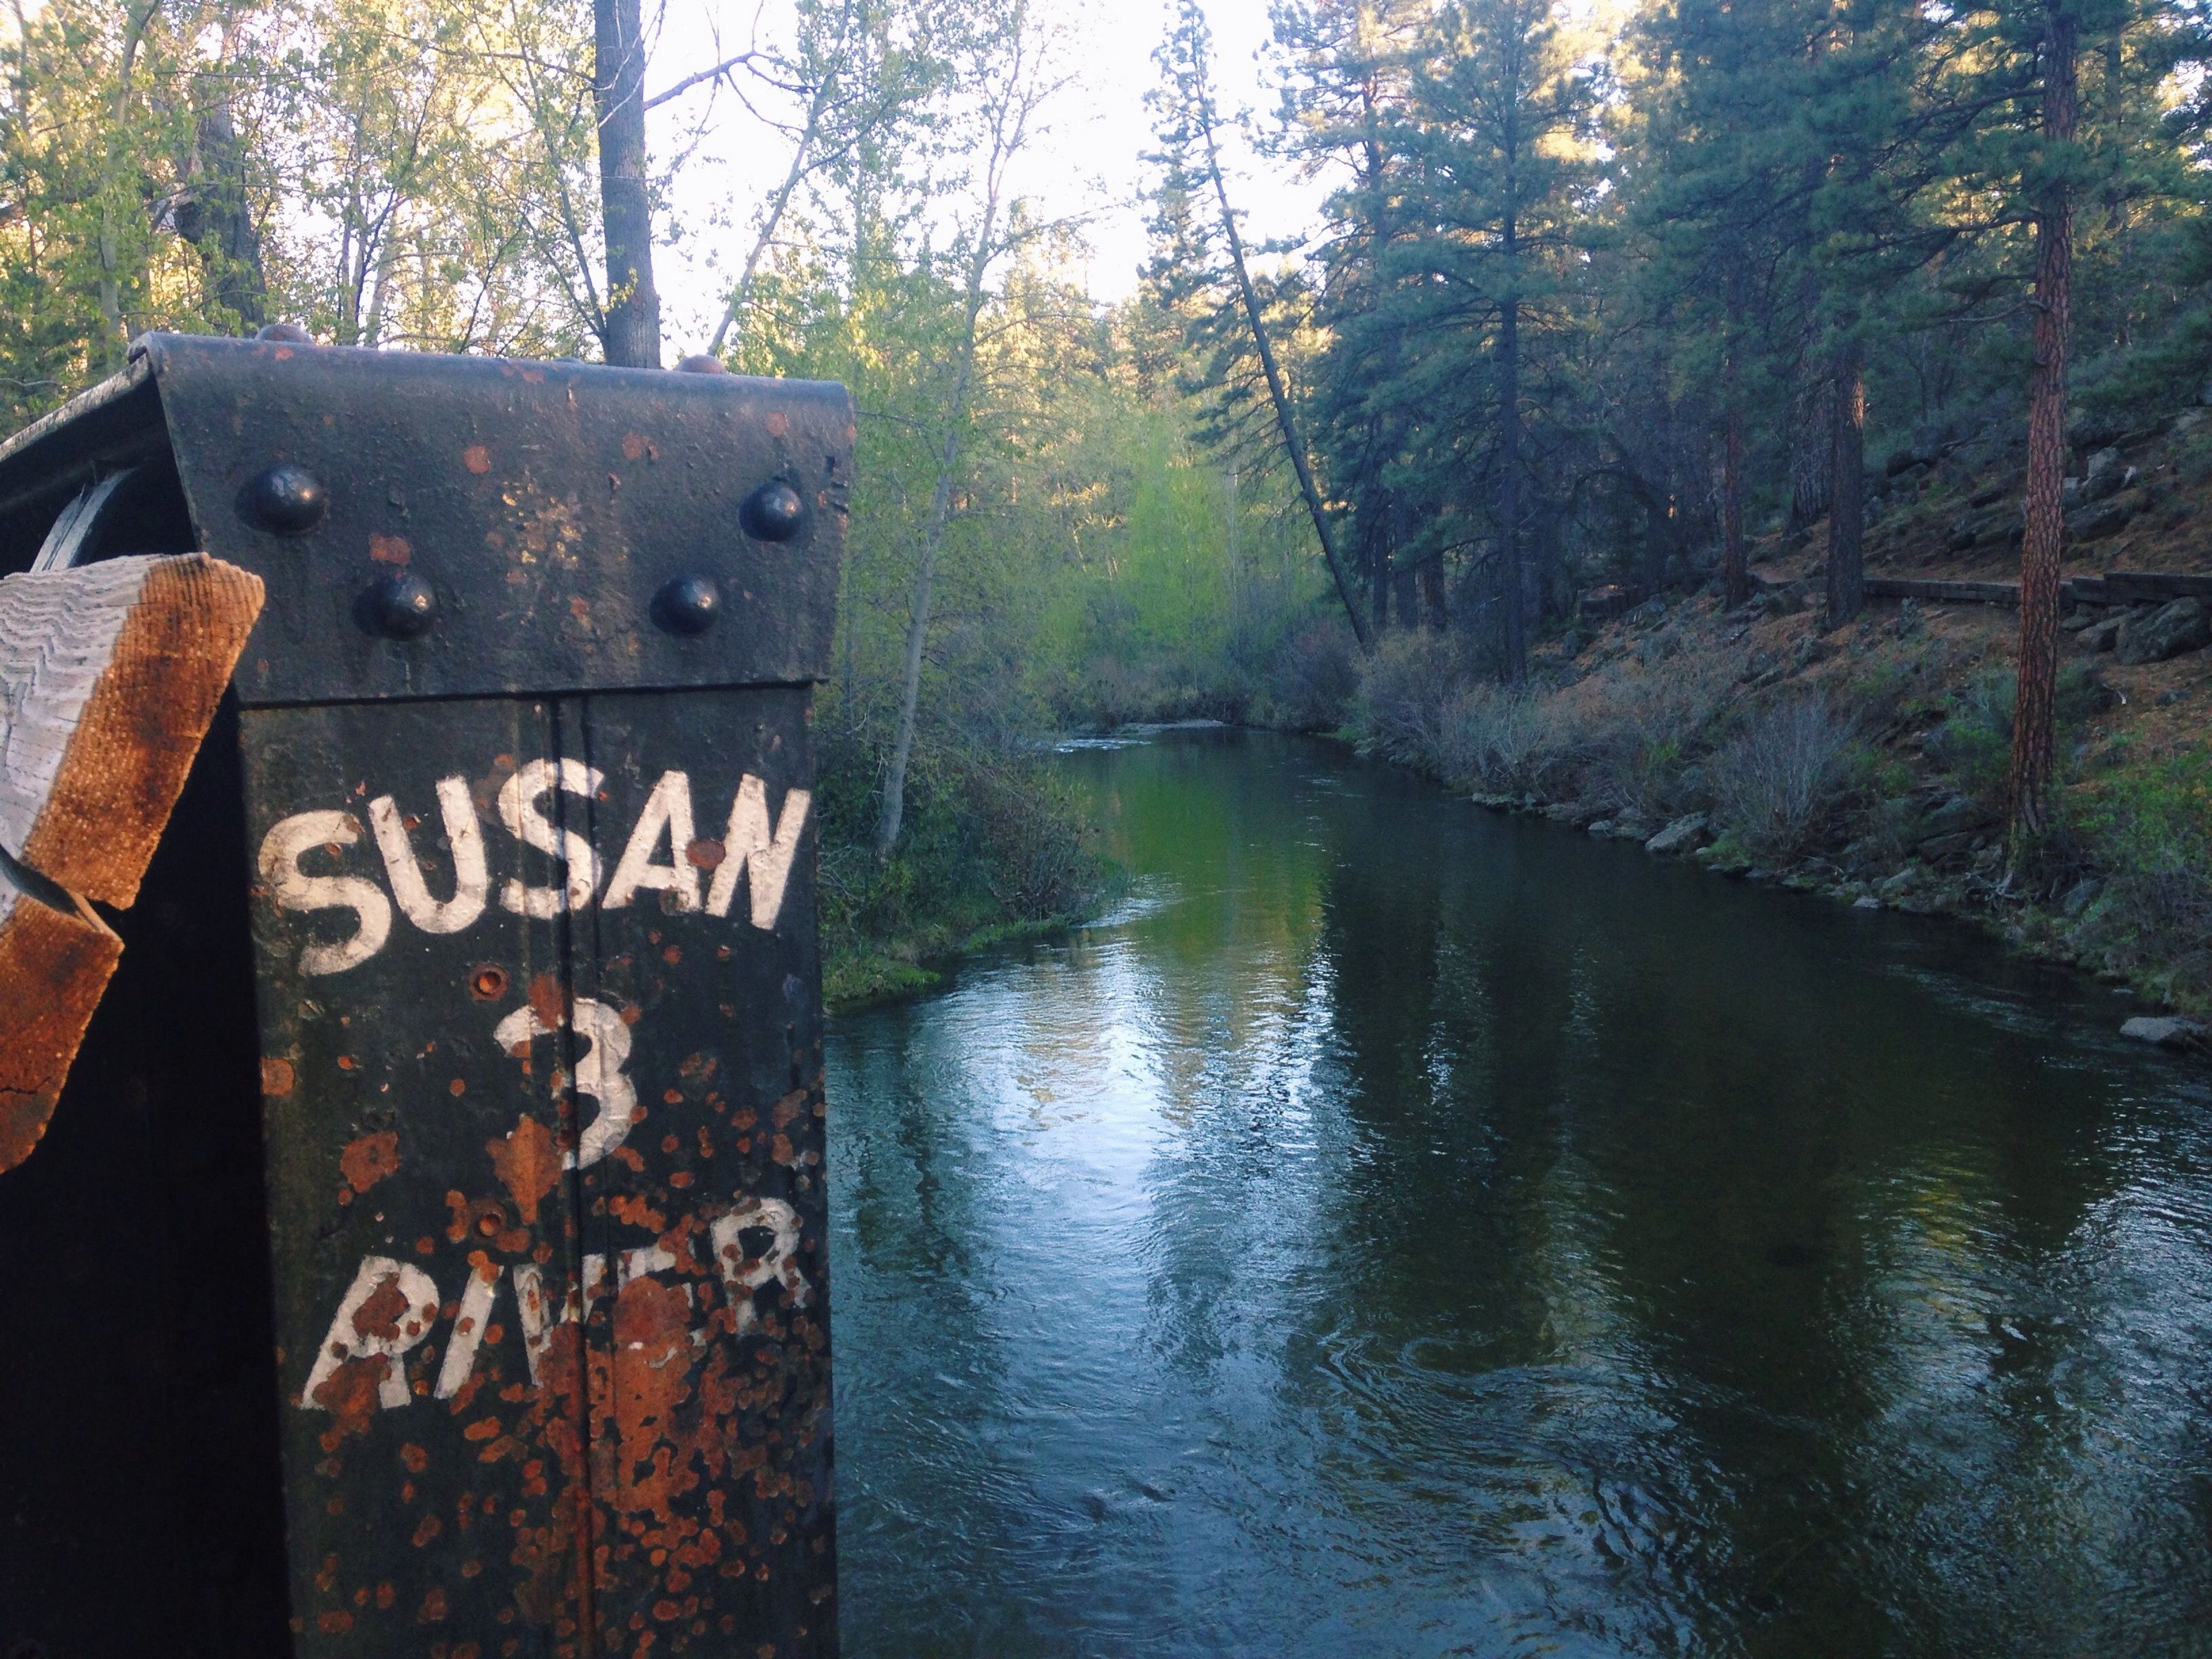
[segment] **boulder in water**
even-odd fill
[[[1705,814],[1688,814],[1675,819],[1644,842],[1644,851],[1656,855],[1674,855],[1689,851],[1705,840],[1709,820]]]
[[[2123,1036],[2169,1048],[2193,1049],[2203,1047],[2207,1036],[2206,1028],[2194,1021],[2177,1017],[2136,1017],[2125,1022],[2120,1030]]]

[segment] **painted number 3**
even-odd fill
[[[593,999],[577,999],[573,1004],[565,1023],[584,1045],[575,1064],[575,1089],[594,1100],[599,1110],[583,1130],[575,1150],[563,1155],[564,1168],[586,1169],[611,1153],[625,1140],[634,1119],[636,1099],[634,1085],[623,1071],[631,1047],[630,1030],[618,1012]],[[525,1006],[508,1013],[495,1029],[495,1039],[504,1049],[526,1056],[532,1039],[556,1035],[559,1027],[548,1024],[533,1006]]]

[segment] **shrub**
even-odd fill
[[[2212,754],[2199,751],[2116,776],[2083,814],[2097,860],[2106,873],[2106,885],[2087,926],[2090,941],[2104,947],[2116,969],[2130,969],[2160,962],[2173,969],[2177,988],[2203,988],[2212,964]]]
[[[1723,826],[1751,852],[1763,858],[1784,858],[1801,851],[1843,793],[1856,759],[1856,743],[1852,722],[1818,692],[1759,711],[1716,750],[1705,769]]]
[[[1449,636],[1425,631],[1389,635],[1362,667],[1350,704],[1348,722],[1363,752],[1440,775],[1449,773],[1443,763],[1445,721],[1465,677],[1460,648]]]
[[[1034,750],[963,738],[943,726],[921,732],[908,773],[901,839],[892,859],[878,860],[872,846],[884,760],[882,745],[834,720],[820,733],[817,803],[821,811],[820,917],[833,1000],[905,988],[919,981],[908,968],[1012,929],[1070,918],[1109,888],[1113,873],[1066,783]]]
[[[1595,707],[1586,703],[1558,732],[1559,745],[1583,762],[1583,795],[1598,804],[1662,816],[1690,804],[1689,763],[1726,700],[1730,666],[1720,659],[1686,656],[1675,659],[1663,672],[1628,673],[1616,668],[1599,678]]]
[[[1358,678],[1352,642],[1342,626],[1332,620],[1317,621],[1288,635],[1275,655],[1266,684],[1267,703],[1275,722],[1294,731],[1330,731],[1341,725]]]
[[[1445,705],[1437,727],[1436,774],[1452,783],[1493,793],[1519,793],[1534,787],[1553,763],[1550,741],[1554,725],[1536,695],[1479,683],[1459,690]]]
[[[2008,791],[2011,738],[2017,692],[2016,671],[2008,665],[1984,671],[1952,696],[1946,721],[1929,740],[1924,752],[1949,775],[1959,790],[1995,811],[2002,810]],[[2054,688],[2054,720],[2061,738],[2110,702],[2112,695],[2094,665],[2077,660],[2061,664]]]

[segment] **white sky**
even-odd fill
[[[1047,0],[1063,8],[1079,35],[1081,70],[1017,187],[1048,203],[1054,217],[1075,210],[1091,215],[1089,284],[1094,297],[1111,301],[1132,292],[1146,251],[1142,212],[1135,200],[1146,172],[1139,158],[1152,142],[1144,94],[1153,82],[1152,52],[1167,28],[1166,0]],[[672,220],[677,240],[657,257],[668,357],[702,348],[734,270],[744,256],[752,213],[788,164],[781,135],[764,131],[726,90],[715,98],[712,129],[676,176]],[[737,51],[751,27],[756,0],[662,0],[661,29],[646,83],[651,94]],[[1268,40],[1267,0],[1208,0],[1206,9],[1215,35],[1217,96],[1224,110],[1272,117],[1275,100],[1255,56]],[[1319,190],[1251,160],[1243,155],[1231,188],[1255,240],[1305,232],[1319,199]],[[650,114],[656,161],[664,164],[688,137],[708,95],[703,88]],[[762,39],[774,41],[788,17],[786,0],[769,0],[760,7]]]

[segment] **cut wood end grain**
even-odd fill
[[[61,910],[26,891],[0,868],[0,1174],[13,1169],[31,1153],[46,1131],[71,1064],[121,954],[121,940],[81,903]]]
[[[64,888],[119,907],[130,905],[261,608],[264,589],[258,576],[203,554],[109,560],[75,569],[9,577],[0,582],[0,845]]]
[[[82,1041],[120,957],[121,940],[85,903],[86,896],[120,907],[131,904],[262,605],[264,586],[257,576],[202,554],[112,559],[75,568],[18,574],[0,580],[0,1173],[23,1162],[44,1134]]]

